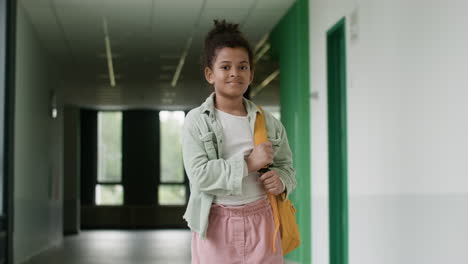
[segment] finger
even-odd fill
[[[274,174],[274,172],[270,170],[270,171],[265,172],[261,177],[262,179],[266,179],[272,177]]]
[[[265,173],[260,177],[261,181],[263,181],[269,178],[274,177],[278,177],[279,180],[279,176],[278,176],[276,171],[272,170],[271,170],[269,171],[268,171]]]
[[[278,188],[278,185],[275,183],[271,183],[267,184],[264,184],[265,188],[270,189],[274,188]]]
[[[279,189],[281,187],[281,183],[279,179],[280,178],[275,177],[271,177],[267,179],[263,182],[263,183],[265,187],[271,187],[271,186],[275,187]]]
[[[273,190],[275,195],[280,194],[282,191],[281,187],[277,186],[277,187],[273,189],[275,190]]]
[[[270,183],[274,183],[279,184],[280,182],[280,180],[278,176],[277,175],[273,175],[273,176],[265,180],[265,182]]]
[[[260,178],[260,179],[262,182],[267,179],[271,177],[275,174],[273,171],[268,171],[264,173]]]
[[[268,189],[268,192],[274,195],[277,195],[279,192],[277,188],[270,188],[272,189]]]
[[[263,183],[265,184],[263,184],[266,189],[270,189],[274,187],[274,184],[271,183],[267,184]]]
[[[275,183],[274,179],[272,178],[268,178],[263,182],[266,186],[266,184],[270,184]]]

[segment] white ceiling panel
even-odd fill
[[[249,13],[249,9],[205,9],[202,15],[200,23],[198,32],[200,32],[204,35],[214,26],[213,20],[216,19],[220,20],[224,19],[228,22],[241,24],[245,19]]]
[[[156,9],[173,9],[182,8],[186,9],[199,10],[205,0],[154,0]]]
[[[109,37],[112,41],[116,41],[128,46],[128,48],[139,48],[146,45],[151,39],[151,31],[150,27],[148,23],[139,26],[135,25],[126,24],[121,22],[115,22],[113,19],[109,25],[108,24],[109,30]]]
[[[146,0],[144,1],[140,0],[138,1],[133,1],[113,2],[106,5],[104,12],[107,16],[110,23],[117,23],[117,26],[121,26],[136,27],[143,26],[147,27],[151,21],[152,9],[152,4],[151,0]],[[125,31],[125,27],[123,30]]]
[[[256,10],[257,9],[270,9],[281,10],[285,10],[289,9],[295,1],[296,0],[257,0]]]
[[[72,9],[60,8],[62,9],[57,9],[57,15],[60,22],[62,24],[67,35],[73,35],[78,33],[83,34],[83,37],[88,36],[94,36],[99,33],[102,34],[103,30],[103,18],[102,13],[90,10],[86,8]]]
[[[153,17],[153,30],[158,34],[172,34],[172,32],[178,32],[187,36],[189,36],[193,29],[199,18],[199,14],[201,6],[199,6],[194,9],[181,8],[163,9],[155,9]],[[178,19],[173,19],[176,17]]]
[[[82,7],[92,5],[100,4],[100,5],[104,3],[106,1],[87,0],[39,0],[42,1],[47,1],[53,3],[55,6],[60,7]],[[36,1],[34,0],[26,0],[29,1]]]
[[[24,8],[28,16],[33,24],[34,25],[50,26],[52,27],[56,26],[56,20],[52,10],[50,7],[37,7],[25,6]]]
[[[249,37],[255,37],[260,38],[264,36],[260,33],[264,34],[271,31],[278,22],[285,12],[284,10],[254,10],[247,20],[244,25],[243,30]]]
[[[50,5],[50,0],[20,0],[18,1],[19,5],[26,7],[32,8],[33,7],[49,7]]]
[[[135,6],[146,5],[152,2],[152,0],[46,0],[52,2],[55,6],[59,8],[64,7],[68,8],[81,7],[99,7],[100,9],[112,6],[114,5],[118,6],[129,5]],[[27,1],[34,1],[36,0],[25,0]],[[43,1],[45,0],[38,0]]]
[[[87,8],[80,9],[78,8],[73,9],[61,8],[57,10],[57,15],[65,32],[65,36],[71,48],[71,51],[75,57],[84,60],[94,59],[97,54],[104,51],[104,37],[102,19],[96,11],[83,14],[82,12],[89,9]]]
[[[59,58],[64,58],[70,56],[70,51],[68,46],[66,45],[63,33],[62,31],[56,22],[55,16],[54,16],[51,8],[42,6],[40,7],[36,7],[26,6],[25,11],[29,17],[37,33],[40,40],[44,46],[54,57]],[[35,23],[34,21],[39,21]]]
[[[206,7],[210,9],[251,9],[257,0],[235,0],[237,1],[229,0],[207,0]]]

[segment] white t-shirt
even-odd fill
[[[223,148],[222,159],[228,159],[238,153],[243,152],[244,156],[248,156],[254,148],[254,139],[251,130],[249,121],[247,116],[237,116],[215,109],[215,113],[223,128]],[[253,172],[243,177],[242,184],[242,195],[215,196],[214,203],[226,205],[241,205],[266,198],[266,194],[262,183],[258,180],[259,176],[259,172]]]

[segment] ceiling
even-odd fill
[[[213,25],[213,19],[219,18],[240,24],[242,30],[250,41],[253,47],[271,30],[294,2],[294,0],[114,0],[19,0],[20,5],[25,11],[37,33],[40,41],[61,70],[61,84],[57,89],[62,103],[92,107],[113,108],[138,107],[163,108],[189,108],[200,104],[212,90],[205,82],[199,62],[204,36]],[[278,78],[253,99],[264,105],[278,105]],[[258,84],[277,68],[277,63],[266,54],[259,62],[256,72],[254,85]],[[112,54],[112,60],[116,83],[114,87],[110,85],[105,43],[104,19],[106,21]],[[170,84],[185,50],[185,62],[180,72],[180,77],[174,87]]]

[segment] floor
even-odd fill
[[[89,231],[83,231],[78,235],[66,236],[62,245],[50,249],[28,261],[27,264],[151,264],[190,264],[190,252],[191,234],[189,230],[107,230]],[[285,264],[294,262],[285,261]]]
[[[66,236],[62,245],[48,250],[36,257],[30,260],[27,264],[150,264],[160,263],[181,264],[185,264],[190,263],[190,243],[191,235],[190,231],[182,230],[133,230],[129,231],[121,230],[101,230],[99,231],[83,231],[78,235]]]

